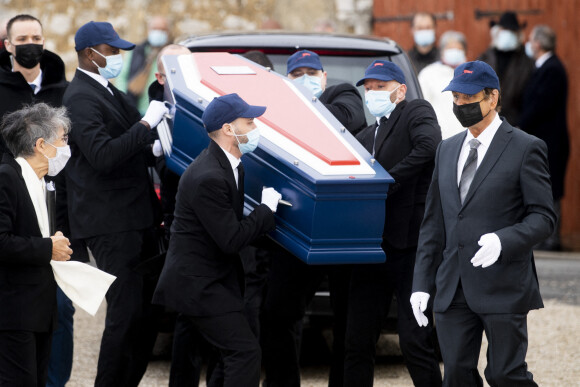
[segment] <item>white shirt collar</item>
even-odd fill
[[[554,53],[550,51],[545,53],[536,60],[535,63],[536,68],[540,68],[553,54]]]
[[[238,166],[241,162],[241,159],[239,159],[227,151],[222,147],[220,145],[220,147],[227,157],[229,162],[230,162],[234,175],[236,182],[237,185],[238,183]]]
[[[503,121],[499,118],[499,114],[495,113],[495,117],[488,127],[483,130],[477,138],[481,144],[485,147],[485,149],[489,148],[490,144],[498,129],[501,125]],[[468,146],[470,140],[474,138],[471,132],[467,129],[467,134],[464,142],[464,146]]]
[[[112,92],[108,87],[109,81],[105,78],[99,74],[91,72],[88,71],[81,68],[76,68],[79,70],[83,72],[88,75],[112,93]]]
[[[31,85],[35,85],[34,94],[36,94],[40,91],[43,78],[43,71],[41,70],[39,70],[39,74],[38,75],[33,81],[28,84]]]

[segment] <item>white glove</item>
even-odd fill
[[[273,211],[271,212],[276,212],[278,201],[282,198],[281,194],[276,191],[275,189],[270,187],[271,188],[263,188],[262,195],[261,203],[266,205]]]
[[[162,119],[165,114],[169,113],[168,109],[163,102],[157,101],[151,101],[147,110],[142,120],[147,122],[151,128],[156,127]]]
[[[501,251],[501,243],[499,237],[494,233],[489,233],[481,236],[481,237],[478,243],[481,247],[474,256],[471,260],[471,262],[475,268],[476,267],[480,266],[483,268],[490,266],[495,263],[498,259],[500,255]]]
[[[152,147],[152,152],[155,157],[159,157],[163,155],[163,151],[162,146],[160,140],[155,140]]]
[[[411,294],[410,302],[412,307],[413,313],[419,326],[422,327],[426,327],[428,324],[428,319],[423,312],[426,310],[430,296],[428,293],[422,292],[415,292]]]

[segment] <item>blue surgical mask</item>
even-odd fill
[[[232,128],[234,129],[234,134],[238,142],[238,147],[241,153],[244,154],[253,152],[257,147],[259,143],[260,135],[259,129],[255,129],[243,135],[239,135],[235,134],[236,129],[232,124]],[[246,143],[242,143],[239,141],[239,137],[243,137],[246,136],[248,140]]]
[[[311,91],[314,96],[318,98],[323,92],[321,84],[321,78],[317,76],[311,76],[307,74],[293,80],[296,83],[302,85]]]
[[[435,30],[431,29],[427,29],[429,30],[419,30],[414,32],[414,39],[415,43],[419,46],[427,46],[432,45],[435,41]]]
[[[168,40],[168,35],[166,31],[162,30],[151,30],[148,34],[148,42],[154,47],[160,47],[166,45]]]
[[[102,68],[97,65],[93,60],[92,63],[96,65],[101,76],[107,79],[111,79],[117,77],[121,72],[123,65],[123,59],[121,54],[106,56],[94,49],[92,47],[91,50],[92,50],[106,59],[106,66]]]
[[[465,52],[463,50],[456,48],[448,48],[443,51],[442,56],[442,62],[452,67],[456,67],[461,64],[465,62],[466,60]]]
[[[500,30],[495,41],[495,46],[498,50],[503,51],[511,51],[515,50],[518,46],[519,42],[518,41],[518,37],[515,32],[508,30]]]
[[[366,105],[372,115],[376,117],[381,117],[389,115],[395,109],[396,105],[396,101],[392,102],[390,98],[391,94],[401,86],[399,85],[394,90],[390,91],[380,91],[370,90],[365,93],[365,99]]]

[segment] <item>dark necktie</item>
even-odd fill
[[[36,84],[29,84],[29,85],[31,88],[33,92],[33,94],[36,89]]]
[[[245,174],[243,164],[240,162],[238,165],[237,170],[238,168],[238,190],[239,192],[243,197],[244,193],[244,176]]]
[[[467,159],[464,165],[461,176],[459,186],[460,198],[462,205],[464,201],[466,196],[475,174],[477,167],[477,161],[478,157],[477,148],[481,143],[477,139],[473,139],[469,141],[470,151],[468,155]]]
[[[377,128],[375,130],[375,134],[373,142],[372,154],[373,158],[375,154],[376,138],[378,135],[378,131],[380,126],[387,122],[388,118],[385,116],[384,116],[380,118],[379,123],[377,126]]]

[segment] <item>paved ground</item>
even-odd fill
[[[580,386],[580,293],[580,254],[573,253],[543,254],[539,256],[537,267],[543,296],[546,301],[544,309],[531,312],[529,316],[529,333],[530,339],[527,359],[529,367],[539,385],[545,387]],[[104,310],[103,305],[95,318],[79,309],[75,316],[75,352],[72,377],[67,386],[92,386],[95,376],[100,337],[104,323]],[[380,349],[382,355],[379,359],[375,375],[375,386],[405,387],[413,385],[397,351],[396,336],[387,334],[381,338]],[[151,363],[140,386],[166,386],[168,382],[169,361],[157,361]],[[324,365],[303,367],[303,386],[321,387],[327,385],[328,368]],[[485,350],[486,346],[484,342],[479,366],[482,376],[485,363]]]

